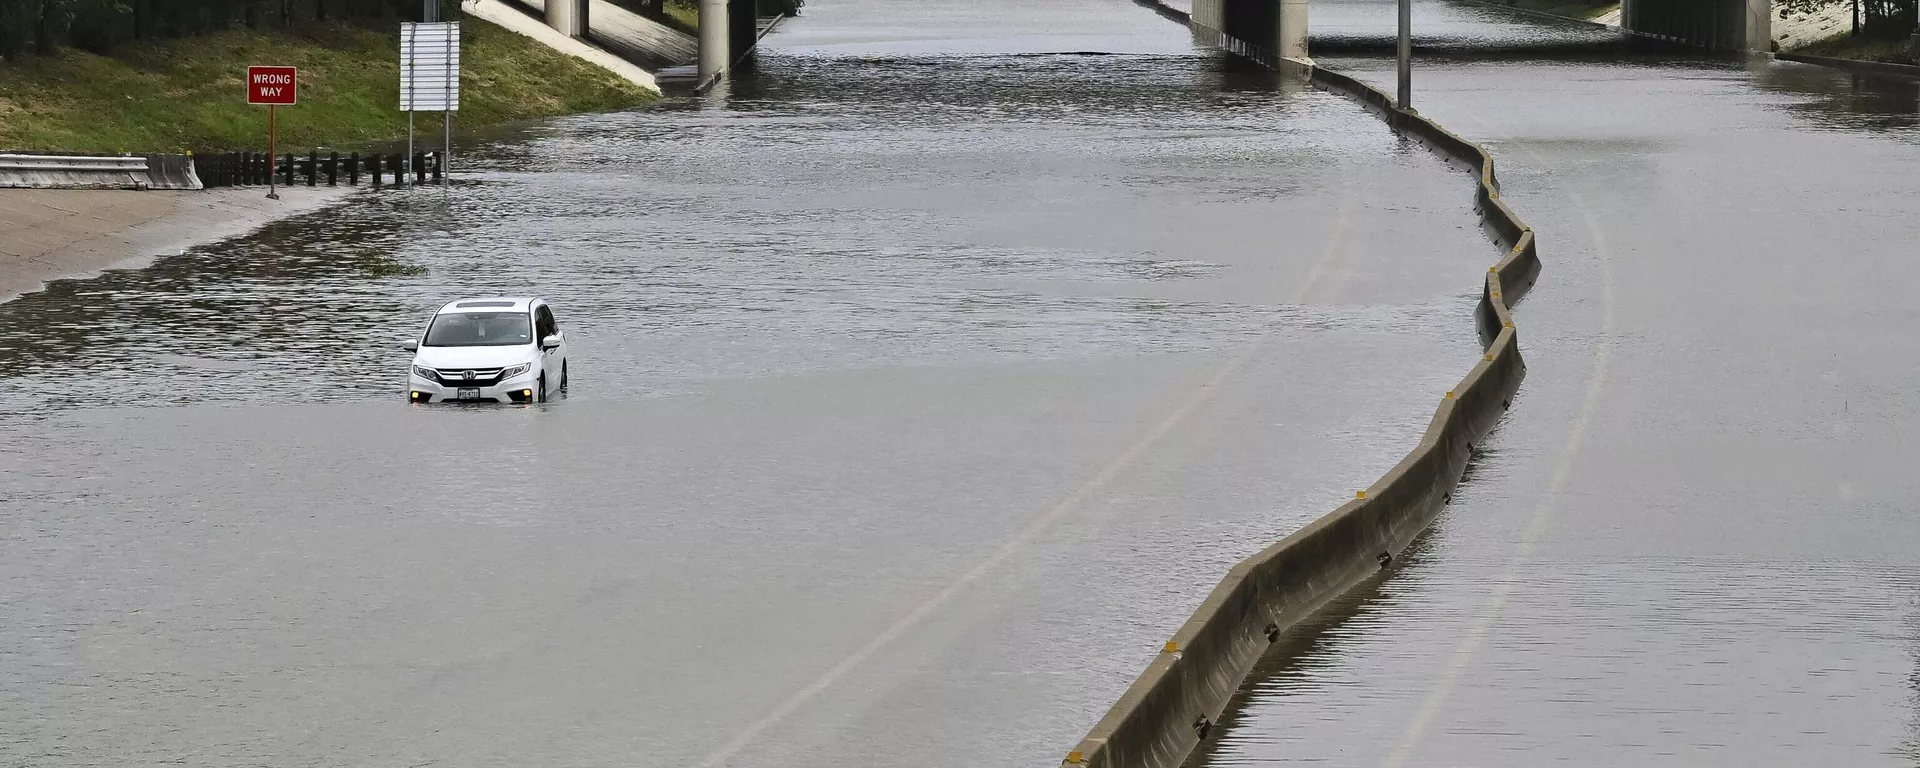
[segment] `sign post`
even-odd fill
[[[443,116],[443,149],[439,156],[442,185],[450,184],[449,164],[452,114],[459,109],[459,22],[402,23],[400,106],[409,116],[409,157],[412,153],[413,131],[413,113],[417,111],[440,111]]]
[[[293,67],[273,66],[248,66],[248,102],[254,105],[267,105],[269,109],[268,131],[269,183],[268,199],[278,199],[275,183],[275,159],[277,132],[277,105],[297,105],[297,69]]]
[[[1397,72],[1397,107],[1402,110],[1410,110],[1412,106],[1411,57],[1412,53],[1411,32],[1411,0],[1398,0],[1398,31],[1396,44]]]

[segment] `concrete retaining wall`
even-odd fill
[[[1491,157],[1482,149],[1417,114],[1396,110],[1387,95],[1346,76],[1307,66],[1316,86],[1352,96],[1386,118],[1396,130],[1422,141],[1441,154],[1472,169],[1477,178],[1476,207],[1492,236],[1506,249],[1505,257],[1486,271],[1476,317],[1485,352],[1466,375],[1441,401],[1421,441],[1399,464],[1348,503],[1233,567],[1090,733],[1068,755],[1062,765],[1139,768],[1175,768],[1206,737],[1243,679],[1282,632],[1387,564],[1424,531],[1448,502],[1479,441],[1501,418],[1525,373],[1509,308],[1532,287],[1540,267],[1531,230],[1500,199]]]
[[[0,187],[13,188],[78,189],[146,189],[150,186],[146,157],[118,156],[70,156],[11,154],[0,154]]]

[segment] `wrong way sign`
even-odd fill
[[[267,105],[293,105],[297,103],[297,70],[293,67],[271,66],[249,66],[248,71],[248,100],[250,104]]]

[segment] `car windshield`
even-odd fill
[[[459,312],[438,315],[431,324],[422,345],[440,347],[518,345],[532,343],[531,330],[528,315],[520,312]]]

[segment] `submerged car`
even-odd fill
[[[541,403],[568,385],[567,342],[548,303],[538,298],[475,298],[450,302],[434,313],[422,337],[404,342],[404,348],[414,353],[409,376],[409,400],[414,403],[465,402]]]

